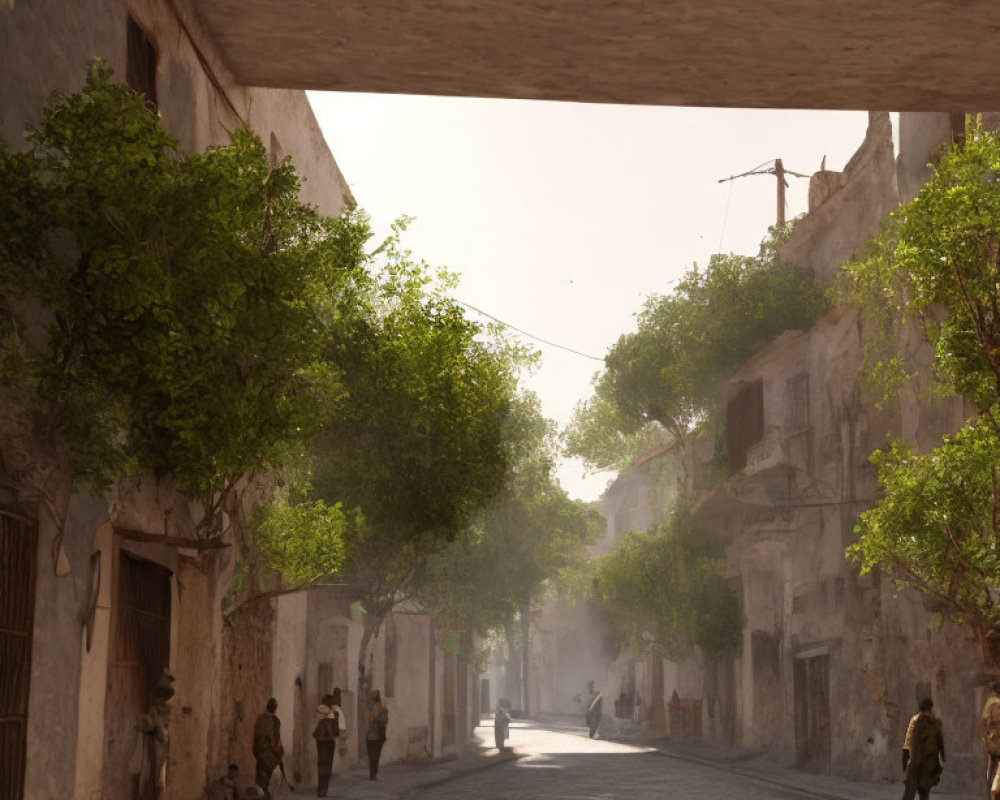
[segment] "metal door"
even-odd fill
[[[18,800],[23,797],[27,732],[27,719],[36,574],[37,527],[33,521],[5,512],[0,512],[0,798]]]

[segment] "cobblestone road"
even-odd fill
[[[763,779],[750,779],[713,766],[665,756],[649,748],[587,738],[585,729],[566,726],[558,731],[515,721],[511,731],[511,742],[523,757],[433,786],[415,790],[407,796],[416,800],[526,800],[648,800],[666,798],[678,800],[696,800],[738,797],[742,800],[784,800],[823,796],[782,787]]]

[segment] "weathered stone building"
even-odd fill
[[[165,484],[145,475],[121,482],[105,497],[72,490],[68,475],[49,471],[28,434],[4,428],[0,491],[2,549],[0,595],[0,795],[6,798],[122,798],[130,796],[128,768],[138,713],[148,707],[151,685],[166,666],[175,676],[167,798],[200,798],[207,779],[241,749],[247,750],[252,715],[270,692],[270,604],[257,604],[224,625],[220,606],[233,569],[231,548],[203,548],[193,533],[203,511]],[[197,150],[228,141],[228,133],[246,122],[257,132],[275,159],[289,155],[307,180],[302,197],[325,213],[336,214],[352,199],[302,92],[244,87],[233,78],[214,44],[182,0],[116,0],[84,4],[47,0],[36,3],[10,3],[0,11],[0,133],[11,147],[20,147],[24,125],[36,122],[49,94],[80,89],[90,60],[102,57],[120,78],[148,96],[183,149]],[[234,718],[229,690],[246,679],[258,696],[242,718]],[[63,534],[54,520],[65,510]]]
[[[693,513],[698,524],[724,548],[727,580],[739,595],[744,615],[740,655],[728,662],[713,663],[698,653],[686,663],[654,665],[658,658],[601,651],[600,641],[580,642],[596,619],[581,609],[548,609],[538,624],[538,683],[551,687],[539,707],[566,712],[577,710],[545,675],[550,670],[569,676],[574,659],[585,649],[606,696],[630,699],[635,691],[651,702],[631,718],[626,707],[616,712],[618,730],[637,720],[648,731],[680,738],[692,736],[757,752],[809,769],[872,779],[898,780],[898,756],[906,724],[921,696],[933,696],[950,744],[943,788],[968,786],[978,779],[983,755],[973,736],[982,678],[979,651],[963,629],[935,622],[932,608],[915,592],[895,594],[890,582],[876,574],[861,576],[843,552],[854,539],[857,516],[877,497],[876,473],[867,456],[890,439],[902,437],[928,449],[959,427],[969,412],[960,398],[904,398],[894,407],[879,410],[859,379],[863,342],[871,334],[853,307],[835,307],[807,331],[786,331],[744,364],[725,386],[728,475],[697,498]],[[948,114],[900,114],[897,157],[888,113],[872,113],[866,138],[842,174],[825,171],[814,176],[809,211],[780,250],[782,259],[829,286],[840,265],[859,251],[887,213],[914,196],[927,176],[926,164],[960,121]],[[601,501],[608,520],[608,544],[630,530],[650,528],[664,519],[680,469],[649,470],[650,461],[664,458],[653,451],[622,472]],[[548,636],[563,620],[576,626],[572,652]],[[917,353],[923,345],[915,336],[911,345]]]
[[[960,628],[936,625],[920,594],[905,592],[895,598],[892,586],[877,574],[859,576],[856,566],[845,561],[844,550],[855,538],[856,518],[877,496],[876,473],[867,456],[890,439],[902,437],[927,449],[958,428],[968,411],[959,397],[931,400],[909,396],[880,411],[857,377],[865,338],[872,335],[853,307],[836,307],[808,331],[787,331],[746,363],[726,386],[729,479],[701,502],[698,520],[725,544],[728,572],[740,590],[744,616],[742,653],[732,666],[719,665],[736,696],[733,741],[747,748],[765,750],[778,759],[820,771],[894,780],[904,728],[920,697],[933,695],[949,736],[949,759],[944,786],[971,781],[980,757],[973,736],[981,669],[979,653]],[[917,192],[933,149],[951,136],[950,115],[901,115],[900,156],[895,158],[889,116],[872,113],[866,139],[843,173],[842,183],[802,220],[781,253],[787,263],[810,271],[827,286],[840,265],[863,245],[884,215]]]

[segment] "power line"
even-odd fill
[[[718,180],[719,183],[732,182],[738,179],[749,176],[767,174],[776,176],[777,181],[777,223],[779,227],[785,225],[785,190],[788,184],[784,176],[789,175],[806,179],[810,176],[784,168],[782,159],[778,158],[764,162],[753,169],[737,175],[733,175]],[[760,169],[765,165],[773,162],[773,166],[767,169]]]
[[[598,361],[603,363],[604,359],[587,354],[573,348],[553,342],[526,331],[472,305],[459,299],[455,298],[455,302],[466,308],[482,315],[514,331],[546,345],[560,349],[591,360]]]

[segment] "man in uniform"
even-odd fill
[[[945,757],[944,741],[941,721],[932,714],[933,702],[928,698],[920,701],[918,713],[911,718],[907,729],[902,752],[902,764],[905,775],[905,787],[903,800],[913,800],[915,796],[919,795],[920,800],[928,800],[931,788],[939,783]]]
[[[280,721],[275,714],[278,704],[274,698],[270,698],[267,702],[265,712],[259,715],[254,725],[253,740],[253,753],[256,760],[256,783],[264,792],[265,798],[271,799],[269,787],[272,774],[283,756],[283,750],[280,737]]]

